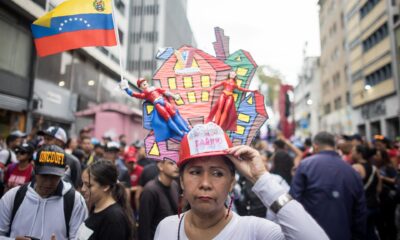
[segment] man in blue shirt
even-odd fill
[[[332,134],[325,132],[320,132],[314,138],[313,145],[315,154],[303,160],[299,166],[293,179],[290,192],[293,197],[300,202],[309,213],[321,226],[332,240],[359,239],[365,239],[366,233],[366,205],[362,181],[360,177],[352,167],[342,160],[342,159],[335,150],[335,140]]]

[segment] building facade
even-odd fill
[[[319,129],[319,114],[321,93],[320,90],[320,72],[319,57],[305,57],[303,64],[302,69],[299,75],[299,80],[297,85],[294,90],[295,106],[295,118],[296,126],[295,135],[300,137],[303,139],[313,136],[318,133]]]
[[[348,77],[348,67],[346,63],[347,56],[346,47],[346,30],[344,14],[343,12],[344,6],[348,1],[340,0],[319,0],[320,12],[319,14],[320,24],[321,54],[320,61],[321,102],[320,110],[321,120],[319,128],[337,134],[352,134],[354,131],[352,117],[352,111],[349,86],[351,81]]]
[[[75,135],[80,128],[93,125],[94,118],[77,117],[75,113],[92,107],[100,103],[113,102],[128,106],[133,109],[140,109],[140,102],[134,98],[130,98],[117,86],[120,79],[119,53],[122,53],[122,65],[126,67],[126,56],[128,41],[127,26],[130,1],[115,1],[114,12],[120,36],[121,51],[116,47],[89,47],[61,53],[41,58],[37,57],[33,43],[30,28],[31,23],[40,16],[44,15],[47,9],[51,9],[59,4],[61,0],[12,0],[0,2],[0,32],[9,34],[1,34],[0,43],[0,136],[5,137],[11,130],[18,129],[28,132],[40,117],[44,117],[45,123],[43,127],[51,125],[63,126],[71,135]],[[124,76],[133,82],[137,78],[123,69]],[[140,122],[140,114],[131,116],[133,122]],[[141,127],[140,123],[136,127]]]
[[[399,16],[399,8],[398,1],[380,0],[356,1],[347,1],[344,10],[344,14],[346,22],[346,33],[347,37],[349,74],[351,79],[351,95],[352,105],[354,109],[353,120],[357,131],[369,138],[376,134],[382,134],[392,138],[400,135],[399,128],[400,127],[399,118],[400,113],[399,104],[398,53],[399,40],[396,41],[396,34],[398,34]]]
[[[132,72],[135,76],[151,79],[156,70],[160,67],[161,63],[156,61],[155,57],[158,49],[164,47],[171,47],[178,49],[184,45],[196,46],[192,31],[187,18],[187,0],[130,0],[129,37],[129,44],[127,60],[128,60],[128,71]]]

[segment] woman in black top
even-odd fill
[[[91,165],[83,172],[82,177],[83,184],[82,191],[85,198],[86,199],[91,210],[90,215],[81,226],[78,232],[79,239],[87,239],[91,240],[100,239],[104,240],[109,239],[114,239],[129,240],[133,239],[134,233],[134,224],[132,211],[128,203],[124,186],[121,183],[117,182],[118,173],[115,165],[109,161],[102,160],[96,162]]]
[[[382,190],[380,194],[380,201],[381,219],[378,226],[381,240],[392,239],[397,239],[397,231],[395,223],[395,210],[397,205],[397,201],[395,192],[395,182],[397,174],[396,168],[392,164],[389,156],[386,150],[382,149],[377,151],[375,157],[375,161],[376,165],[379,169],[380,174],[382,181]]]
[[[379,202],[378,197],[381,190],[381,182],[378,169],[372,165],[371,161],[373,157],[376,153],[376,150],[360,145],[358,145],[353,148],[351,155],[354,164],[352,165],[355,170],[359,173],[363,181],[364,188],[367,205],[367,240],[375,240],[379,237],[376,235],[377,223],[379,216]]]

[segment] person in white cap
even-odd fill
[[[66,162],[67,168],[66,173],[63,178],[63,180],[70,183],[78,190],[81,186],[81,166],[80,162],[76,157],[71,154],[66,153]],[[64,129],[56,126],[52,126],[47,129],[39,131],[38,134],[44,137],[44,144],[51,145],[49,144],[54,144],[64,149],[65,149],[67,141],[67,135]]]
[[[190,209],[181,215],[167,217],[158,225],[154,239],[170,240],[175,239],[264,239],[308,239],[314,239],[323,240],[328,238],[324,231],[296,200],[292,199],[290,195],[279,185],[266,169],[258,152],[249,146],[239,146],[233,147],[229,138],[220,127],[213,123],[196,125],[182,140],[179,155],[178,165],[180,170],[180,180],[184,199],[190,204]],[[277,214],[277,223],[265,219],[252,216],[240,216],[230,210],[230,206],[226,208],[225,201],[228,195],[233,189],[235,182],[235,169],[248,179],[254,183],[253,190],[264,204]]]

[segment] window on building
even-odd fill
[[[360,17],[361,19],[365,17],[379,2],[381,0],[368,0],[360,9]]]
[[[27,78],[29,75],[29,70],[32,63],[30,60],[31,56],[32,42],[31,35],[28,30],[24,30],[19,26],[7,21],[0,18],[0,31],[1,35],[0,40],[0,69],[4,70],[21,77]]]
[[[338,110],[342,108],[342,101],[340,96],[336,98],[335,98],[334,102],[334,106],[335,110]]]
[[[123,15],[125,14],[125,5],[123,1],[121,0],[115,0],[115,5],[119,12]]]
[[[338,71],[333,77],[333,85],[334,87],[338,87],[340,84],[340,74]]]
[[[324,112],[325,114],[329,114],[331,111],[331,107],[330,103],[329,103],[325,105],[324,108]]]
[[[192,77],[184,77],[184,88],[192,88],[193,86],[193,84]]]
[[[203,88],[210,87],[210,77],[208,76],[201,76],[201,85]]]
[[[31,0],[40,6],[44,9],[46,8],[46,4],[47,0]]]
[[[351,104],[351,96],[350,91],[347,91],[346,94],[346,104],[349,105]]]
[[[390,63],[377,70],[366,76],[365,80],[365,84],[368,85],[373,86],[378,84],[383,81],[392,77],[392,68]]]
[[[169,88],[173,90],[177,89],[176,82],[176,78],[174,77],[170,77],[172,78],[168,78],[168,84]]]
[[[387,23],[384,23],[383,25],[374,32],[366,39],[362,42],[363,50],[365,52],[366,52],[377,44],[381,41],[388,36],[388,27]]]

